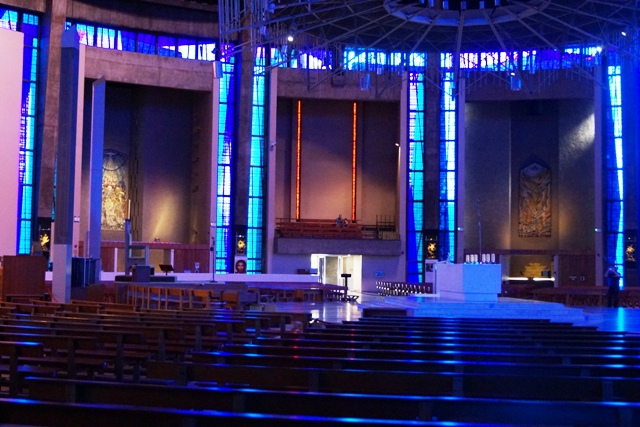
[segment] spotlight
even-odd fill
[[[290,33],[287,37],[287,39],[289,42],[293,42],[294,40],[294,36],[291,34]]]

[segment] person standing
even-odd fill
[[[617,267],[611,267],[607,270],[606,277],[606,282],[608,287],[607,296],[607,307],[618,307],[619,302],[620,280],[620,275],[617,270]]]

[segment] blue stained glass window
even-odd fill
[[[154,35],[142,33],[137,33],[137,50],[139,53],[156,55],[156,38]]]
[[[456,251],[455,241],[456,227],[456,200],[457,146],[457,122],[456,99],[454,93],[455,87],[454,74],[452,70],[453,62],[453,54],[441,54],[441,67],[443,71],[441,83],[440,153],[440,197],[439,202],[440,210],[439,226],[440,254],[441,259],[454,259]],[[488,67],[498,66],[500,56],[496,53],[480,55],[481,61]],[[475,60],[475,57],[468,60]]]
[[[263,237],[263,212],[264,198],[263,194],[264,178],[264,166],[265,126],[266,79],[264,70],[267,60],[268,51],[263,48],[258,48],[253,69],[252,123],[251,132],[249,187],[248,214],[247,222],[248,226],[247,235],[247,273],[262,273]]]
[[[421,282],[423,277],[424,243],[423,227],[424,221],[424,127],[425,114],[424,107],[425,86],[423,73],[410,73],[408,96],[408,128],[409,132],[408,139],[408,179],[407,202],[407,282]]]
[[[215,265],[215,273],[225,273],[231,270],[232,241],[233,235],[231,228],[231,203],[232,199],[231,184],[233,153],[232,148],[235,138],[235,93],[234,86],[235,65],[233,57],[222,58],[222,74],[219,80],[220,96],[218,123],[217,186],[216,226]]]
[[[617,266],[622,275],[621,282],[621,288],[625,282],[623,269],[625,256],[624,227],[624,196],[625,192],[624,171],[623,133],[622,120],[622,82],[621,67],[617,65],[618,57],[612,53],[609,57],[610,62],[607,67],[608,91],[605,108],[606,112],[606,134],[604,143],[605,159],[605,240],[606,261],[609,266]]]
[[[198,52],[196,40],[192,39],[184,38],[178,38],[177,47],[178,57],[185,59],[191,59],[193,60],[198,59]]]

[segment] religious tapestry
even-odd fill
[[[521,169],[519,179],[519,237],[551,237],[551,171],[540,164],[533,163],[525,168]]]
[[[128,207],[125,166],[126,162],[126,154],[112,150],[105,150],[103,157],[102,194],[102,229],[119,231],[125,229],[125,220]]]

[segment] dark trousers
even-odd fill
[[[608,288],[607,297],[607,306],[610,307],[618,307],[619,303],[619,287],[615,286],[611,286]]]

